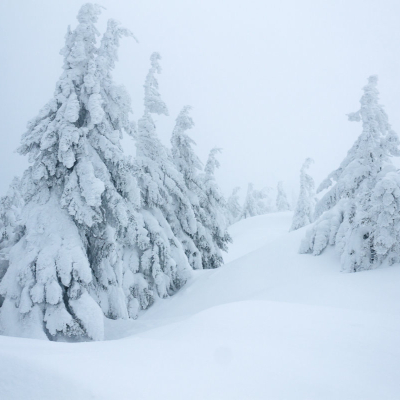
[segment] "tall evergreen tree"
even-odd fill
[[[166,297],[185,283],[189,275],[190,267],[182,242],[188,238],[186,232],[194,233],[196,229],[196,220],[188,198],[186,189],[182,175],[177,171],[166,148],[161,143],[156,133],[156,127],[151,114],[168,115],[167,108],[158,91],[158,84],[155,74],[161,72],[159,61],[161,56],[157,53],[152,53],[151,58],[151,67],[145,81],[144,113],[138,124],[138,132],[136,140],[136,150],[135,171],[142,194],[142,205],[145,212],[145,224],[150,233],[151,248],[146,251],[148,260],[147,264],[151,265],[152,274],[159,297]]]
[[[398,227],[396,212],[399,202],[399,179],[390,157],[399,155],[398,138],[390,126],[387,115],[379,102],[379,94],[377,90],[377,76],[371,76],[363,89],[364,93],[360,100],[361,106],[359,111],[349,114],[349,121],[362,121],[362,132],[337,170],[333,172],[323,181],[318,190],[330,189],[317,204],[316,214],[319,218],[307,234],[301,245],[300,252],[311,252],[316,255],[321,253],[328,244],[335,244],[341,256],[343,270],[352,272],[370,268],[388,258],[393,262],[399,258],[397,245]]]
[[[193,150],[194,141],[186,132],[194,126],[193,119],[189,116],[190,106],[185,106],[178,115],[171,137],[171,152],[175,166],[182,175],[187,189],[188,198],[194,213],[196,221],[196,227],[192,230],[183,230],[181,234],[181,240],[185,248],[185,251],[193,269],[200,269],[204,268],[202,256],[201,247],[196,241],[199,237],[198,232],[204,229],[201,224],[200,215],[200,195],[203,191],[203,186],[199,174],[202,169],[202,164],[200,160]]]
[[[1,328],[4,333],[48,338],[54,340],[67,337],[78,338],[103,339],[103,314],[111,318],[127,318],[129,314],[126,303],[127,289],[123,282],[124,265],[135,269],[135,260],[131,257],[123,264],[123,256],[133,254],[137,247],[144,246],[149,242],[141,217],[137,212],[140,205],[140,197],[131,162],[123,154],[120,142],[123,133],[131,133],[132,127],[129,122],[130,100],[124,89],[114,84],[110,74],[116,60],[119,38],[131,34],[111,19],[99,47],[96,47],[97,30],[94,25],[100,13],[100,6],[89,4],[83,5],[78,14],[78,27],[67,32],[65,46],[61,53],[64,57],[64,70],[57,84],[54,96],[28,125],[28,131],[23,135],[19,153],[28,156],[32,164],[24,174],[21,185],[25,203],[23,214],[25,230],[21,239],[10,249],[9,268],[0,285],[0,292],[5,298],[0,317]],[[132,287],[131,295],[139,296]]]
[[[85,248],[87,243],[86,232],[102,223],[102,195],[105,189],[105,183],[96,176],[92,160],[97,154],[89,143],[89,136],[103,120],[104,114],[101,102],[100,85],[96,76],[95,47],[97,31],[94,25],[100,13],[100,6],[85,4],[78,15],[79,26],[73,31],[68,30],[64,50],[64,71],[57,83],[54,97],[28,125],[28,130],[23,136],[19,153],[28,154],[32,165],[24,174],[23,185],[26,219],[26,231],[23,237],[10,251],[10,265],[0,287],[1,294],[6,298],[1,310],[1,322],[4,333],[14,333],[15,325],[28,326],[32,334],[40,335],[43,328],[49,337],[56,337],[59,333],[70,336],[86,335],[95,339],[103,338],[102,315],[100,308],[88,293],[89,285],[92,280],[92,273]]]
[[[219,190],[214,178],[214,170],[220,166],[216,156],[220,149],[212,149],[203,174],[201,173],[202,164],[193,149],[194,142],[186,132],[194,126],[193,120],[189,115],[190,107],[185,106],[176,119],[176,123],[171,138],[173,161],[184,178],[188,194],[196,219],[196,231],[192,233],[186,232],[194,242],[183,239],[191,245],[187,247],[187,253],[193,268],[217,268],[224,262],[219,250],[227,250],[227,243],[231,240],[226,230],[226,221],[224,215],[224,209],[225,201]]]
[[[294,213],[291,227],[290,231],[296,230],[305,226],[309,224],[313,221],[313,218],[315,203],[314,180],[306,171],[314,161],[310,158],[307,158],[303,164],[300,173],[300,191],[298,199]]]

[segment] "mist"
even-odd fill
[[[316,160],[310,171],[317,183],[338,165],[361,130],[361,124],[347,121],[346,113],[358,110],[362,89],[371,73],[379,76],[378,88],[395,132],[400,130],[399,104],[400,98],[399,52],[400,34],[398,27],[400,4],[396,1],[285,1],[277,2],[225,0],[199,2],[180,0],[113,1],[103,0],[104,12],[100,18],[99,31],[103,32],[108,18],[117,19],[137,36],[138,44],[132,39],[123,39],[114,79],[126,87],[132,98],[133,119],[137,120],[143,112],[143,84],[149,65],[149,56],[154,51],[161,52],[163,72],[159,77],[160,91],[169,109],[169,116],[157,118],[158,133],[164,143],[168,144],[176,116],[185,104],[193,106],[192,115],[196,125],[191,135],[197,143],[198,152],[203,162],[212,146],[222,147],[221,167],[217,174],[218,183],[226,195],[236,186],[246,187],[251,180],[257,187],[274,186],[282,179],[288,191],[296,190],[300,166],[307,156]],[[0,77],[1,97],[2,145],[0,149],[0,167],[2,171],[0,191],[4,194],[13,176],[21,174],[28,164],[27,159],[15,153],[27,123],[51,97],[57,80],[62,71],[62,57],[60,53],[68,25],[77,26],[76,14],[83,1],[50,1],[2,0],[0,7],[0,52],[2,73]],[[125,139],[125,152],[134,155],[135,148],[132,139]]]

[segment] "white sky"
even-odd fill
[[[315,158],[315,164],[310,171],[318,184],[330,171],[336,168],[359,133],[362,126],[347,121],[345,114],[357,110],[362,88],[371,74],[378,74],[382,102],[385,106],[394,129],[400,133],[400,2],[396,0],[281,0],[277,1],[255,0],[100,0],[105,9],[97,26],[102,33],[108,18],[118,19],[137,36],[141,43],[137,44],[131,39],[124,39],[120,51],[120,60],[114,75],[116,81],[125,85],[132,96],[134,115],[136,121],[142,113],[143,84],[149,65],[149,56],[154,51],[161,52],[163,72],[159,79],[161,93],[169,108],[170,117],[158,117],[159,135],[167,144],[177,114],[183,105],[190,104],[194,107],[192,114],[196,124],[191,136],[197,141],[199,155],[204,160],[210,148],[216,146],[224,148],[218,178],[223,191],[228,194],[235,185],[246,187],[250,180],[258,186],[275,186],[278,180],[283,180],[288,190],[296,185],[300,166],[306,157]],[[61,73],[62,57],[58,54],[63,45],[67,25],[76,26],[76,14],[83,2],[74,0],[0,0],[0,119],[1,123],[0,172],[0,193],[4,194],[13,176],[22,173],[28,161],[14,152],[27,123],[51,97],[57,80]],[[132,142],[127,141],[126,151],[133,154],[134,148]]]

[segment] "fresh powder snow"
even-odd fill
[[[292,218],[291,211],[244,219],[229,228],[234,242],[226,258],[227,264],[219,269],[194,271],[192,279],[173,297],[157,303],[137,320],[106,320],[106,342],[62,343],[0,336],[0,363],[2,371],[0,397],[7,399],[156,399],[163,398],[186,399],[372,399],[396,399],[400,391],[398,373],[400,366],[400,294],[397,283],[400,278],[400,268],[385,266],[378,269],[352,274],[340,273],[339,256],[330,248],[319,257],[298,254],[298,245],[307,228],[288,233]]]

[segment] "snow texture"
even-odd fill
[[[297,253],[298,242],[306,231],[302,229],[287,234],[293,215],[287,211],[243,220],[229,228],[234,241],[225,266],[216,270],[195,271],[193,277],[177,295],[156,304],[137,321],[107,320],[106,337],[109,341],[77,344],[27,340],[22,338],[0,337],[0,365],[2,369],[0,397],[6,399],[107,399],[136,397],[146,399],[274,399],[297,400],[359,399],[368,400],[397,398],[400,388],[397,372],[400,367],[400,318],[399,267],[386,267],[357,274],[339,273],[338,256],[331,250],[318,257],[308,257]]]

